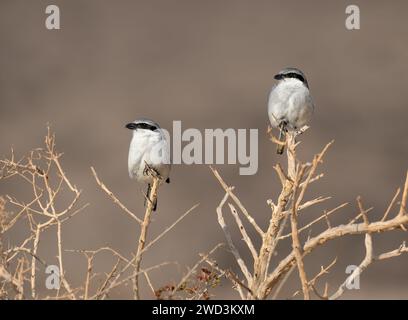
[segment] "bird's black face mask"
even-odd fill
[[[125,127],[128,129],[132,130],[143,129],[147,130],[156,131],[157,129],[157,127],[153,125],[151,125],[147,123],[128,123]]]
[[[304,83],[307,88],[308,86],[308,84],[306,80],[303,76],[299,74],[294,72],[289,72],[291,73],[282,74],[278,74],[274,76],[274,79],[278,80],[289,79],[297,79]]]

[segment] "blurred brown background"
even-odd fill
[[[274,161],[283,161],[275,153],[275,148],[266,137],[267,120],[266,101],[275,73],[285,66],[297,66],[306,73],[316,105],[312,128],[302,138],[300,157],[305,161],[330,140],[336,139],[323,167],[327,177],[310,189],[309,195],[332,195],[333,199],[304,215],[302,223],[310,221],[324,209],[349,201],[351,205],[336,215],[335,222],[344,223],[356,213],[354,198],[361,194],[367,206],[374,206],[373,219],[381,216],[398,186],[403,183],[408,159],[407,120],[408,46],[407,1],[193,1],[189,0],[159,1],[40,1],[0,0],[0,155],[6,156],[13,145],[18,155],[42,144],[48,121],[56,133],[58,149],[64,152],[63,164],[72,181],[84,191],[83,201],[92,205],[68,223],[64,228],[66,248],[94,249],[106,244],[128,255],[136,248],[137,227],[97,188],[89,167],[94,166],[102,179],[129,207],[143,215],[141,187],[127,177],[127,156],[130,134],[123,125],[143,115],[153,119],[170,130],[173,120],[181,120],[184,128],[259,128],[259,170],[255,176],[238,176],[238,166],[218,166],[227,183],[236,186],[237,194],[263,227],[268,223],[270,212],[265,200],[275,196],[279,186],[272,168]],[[205,252],[225,239],[216,221],[215,209],[224,193],[206,165],[173,166],[171,184],[161,188],[158,211],[149,235],[154,236],[198,201],[200,207],[148,253],[144,261],[144,267],[167,260],[180,262],[181,267],[194,264],[200,252]],[[343,298],[408,298],[408,256],[402,256],[393,260],[375,263],[361,277],[361,290],[348,291]],[[332,289],[345,279],[345,266],[360,263],[364,255],[363,236],[341,240],[319,249],[306,262],[308,272],[314,274],[338,255],[339,261],[328,278]],[[67,276],[75,285],[83,281],[86,269],[84,258],[65,253]],[[348,31],[345,27],[345,7],[350,4],[359,4],[361,12],[361,31]],[[186,268],[166,267],[154,273],[154,283],[157,287],[179,279]],[[61,31],[50,31],[45,28],[45,6],[57,4],[61,11]],[[375,236],[376,253],[396,248],[406,235],[397,231],[392,236]],[[54,237],[43,239],[41,254],[49,263],[56,262]],[[230,253],[223,249],[216,255],[222,266],[237,269]],[[0,193],[20,196],[17,185],[1,182]],[[290,294],[300,285],[294,272],[282,296]],[[216,291],[218,298],[234,298],[228,283]],[[283,255],[289,248],[288,243],[279,250]],[[104,263],[112,262],[107,258],[100,261],[102,270]],[[151,293],[145,288],[144,297],[151,297]],[[126,292],[118,292],[116,298],[124,297]]]

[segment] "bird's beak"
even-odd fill
[[[134,130],[138,127],[137,126],[135,123],[129,123],[125,126],[127,129]]]
[[[273,79],[280,80],[283,78],[282,74],[277,74],[273,77],[275,78]]]

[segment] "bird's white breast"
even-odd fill
[[[128,164],[129,176],[140,181],[144,181],[148,182],[152,179],[144,173],[146,163],[158,172],[164,179],[164,180],[168,178],[170,167],[169,147],[165,138],[161,132],[148,130],[139,129],[134,132],[130,145],[128,160]]]
[[[273,88],[269,96],[268,105],[268,112],[271,124],[275,127],[278,127],[281,121],[286,121],[289,127],[293,129],[302,127],[309,121],[312,115],[314,107],[312,99],[308,88],[300,81],[296,79],[285,79]]]

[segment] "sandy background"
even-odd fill
[[[61,31],[49,31],[44,26],[46,1],[0,0],[0,155],[7,155],[11,144],[19,154],[41,145],[48,121],[57,135],[58,149],[64,152],[63,164],[72,181],[84,191],[83,202],[89,202],[92,206],[65,226],[65,248],[93,249],[106,244],[128,255],[135,249],[137,229],[96,186],[89,168],[94,166],[105,183],[130,207],[141,214],[143,209],[140,187],[127,176],[127,156],[130,134],[123,125],[143,115],[154,119],[170,130],[173,120],[181,120],[184,128],[256,128],[260,129],[259,148],[259,170],[255,176],[238,176],[238,166],[218,166],[228,183],[236,186],[237,194],[263,227],[268,222],[270,212],[265,200],[275,196],[279,186],[272,168],[274,161],[280,161],[266,135],[267,124],[266,101],[275,73],[285,66],[297,66],[306,73],[316,106],[312,129],[302,137],[301,159],[308,159],[328,141],[336,139],[322,168],[326,173],[325,179],[311,188],[309,195],[331,195],[334,199],[303,215],[303,222],[311,221],[321,210],[333,207],[345,201],[353,203],[333,220],[347,222],[356,210],[353,200],[361,194],[367,206],[374,206],[373,219],[381,216],[398,186],[402,185],[407,167],[408,149],[407,135],[408,31],[407,19],[408,1],[352,1],[361,8],[361,31],[347,31],[344,25],[346,1],[168,1],[51,1],[61,8]],[[144,267],[166,260],[178,261],[181,266],[192,265],[198,258],[198,252],[204,252],[225,239],[216,221],[215,208],[224,194],[206,165],[173,167],[171,185],[161,188],[158,212],[151,230],[152,237],[197,202],[200,207],[152,250],[144,261]],[[408,255],[374,265],[362,275],[361,290],[348,291],[343,298],[408,298]],[[345,266],[359,263],[364,256],[362,236],[340,240],[318,250],[306,261],[309,274],[316,274],[321,264],[327,265],[337,255],[339,260],[330,277],[331,289],[345,278]],[[75,285],[82,281],[85,274],[85,260],[66,253],[67,276]],[[376,253],[394,249],[407,236],[396,231],[391,237],[374,237]],[[156,287],[178,280],[185,269],[168,267],[154,273]],[[50,263],[56,261],[53,238],[45,236],[41,254]],[[216,255],[222,266],[237,268],[229,252],[222,250]],[[0,183],[0,193],[22,196],[17,185]],[[219,298],[234,298],[226,284],[217,291]],[[295,272],[283,295],[293,292],[298,286]],[[102,256],[100,271],[112,261]],[[116,299],[125,296],[126,292],[117,292]],[[152,294],[145,288],[143,294],[148,298]],[[289,248],[282,245],[281,254]]]

